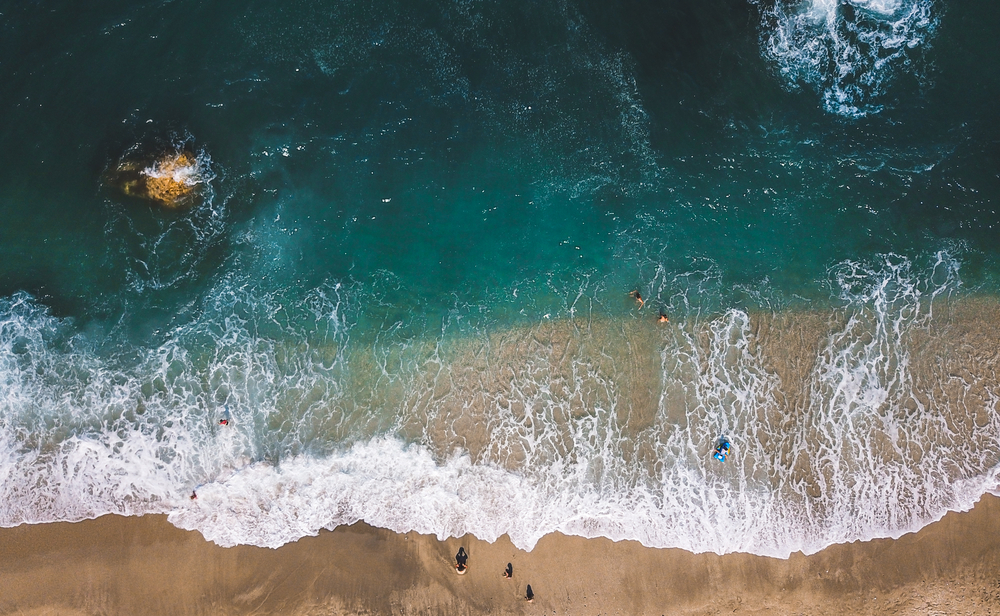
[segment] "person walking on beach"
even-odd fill
[[[534,595],[534,594],[530,585],[529,583],[526,588],[526,599],[529,603],[533,601]]]
[[[508,579],[512,578],[512,563],[508,563],[506,568],[503,573],[503,577],[508,578]]]
[[[464,574],[468,568],[467,566],[468,554],[465,552],[464,547],[461,547],[456,555],[456,569],[459,574]]]

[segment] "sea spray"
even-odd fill
[[[828,112],[851,118],[859,118],[882,110],[884,96],[901,71],[912,71],[919,75],[923,68],[918,54],[926,49],[938,26],[937,9],[930,0],[805,0],[790,2],[780,0],[763,11],[762,48],[765,56],[774,64],[785,85],[791,89],[807,85],[819,91],[824,109]]]

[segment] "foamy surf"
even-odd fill
[[[920,71],[918,53],[928,45],[936,30],[938,19],[933,2],[926,0],[805,0],[793,2],[780,1],[764,11],[764,26],[761,41],[764,54],[776,67],[786,86],[794,89],[806,84],[820,92],[823,107],[830,113],[856,118],[879,112],[883,106],[881,101],[898,74],[904,71]]]
[[[676,547],[695,552],[746,552],[784,558],[796,551],[813,553],[831,544],[906,534],[942,517],[948,510],[969,510],[997,478],[996,473],[935,488],[919,511],[892,511],[891,497],[872,495],[818,516],[818,507],[753,490],[731,490],[732,482],[711,477],[721,472],[718,468],[685,469],[668,475],[679,489],[674,492],[634,485],[612,492],[579,481],[579,474],[557,464],[531,477],[487,464],[473,464],[468,455],[459,453],[444,461],[436,461],[425,448],[382,438],[356,445],[341,454],[320,459],[299,457],[276,466],[265,464],[251,465],[218,482],[199,487],[197,500],[171,510],[168,520],[182,528],[198,531],[223,547],[246,543],[273,548],[326,529],[359,521],[398,532],[415,531],[444,539],[469,533],[491,542],[506,534],[517,547],[529,550],[547,533],[639,541],[649,547]]]
[[[222,282],[196,321],[175,329],[164,343],[134,359],[104,355],[87,335],[22,293],[3,301],[0,326],[0,369],[4,386],[0,430],[0,522],[3,526],[119,514],[167,513],[174,525],[197,530],[220,545],[252,544],[272,547],[358,520],[389,529],[494,540],[505,533],[519,547],[529,549],[548,532],[636,540],[650,547],[678,547],[694,552],[743,552],[782,557],[796,551],[811,553],[833,543],[901,535],[972,504],[1000,480],[1000,417],[990,355],[974,351],[997,344],[996,300],[954,299],[961,286],[958,261],[941,252],[920,266],[898,256],[838,264],[829,274],[834,306],[820,313],[756,313],[735,309],[670,325],[590,314],[587,326],[567,316],[521,328],[475,331],[421,343],[383,331],[375,343],[355,325],[356,292],[336,284],[317,289],[300,301],[247,291],[240,283]],[[711,449],[721,433],[734,443],[728,462],[712,460]],[[232,424],[219,427],[217,418],[228,405]]]

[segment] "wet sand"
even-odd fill
[[[505,537],[492,544],[468,537],[443,541],[415,533],[399,534],[358,523],[274,549],[248,547],[222,548],[205,541],[199,533],[175,529],[160,515],[131,518],[108,516],[78,523],[57,523],[0,529],[0,614],[458,614],[774,614],[1000,614],[1000,499],[986,495],[971,512],[947,514],[944,519],[903,537],[833,546],[811,556],[796,554],[786,560],[740,554],[692,554],[676,549],[648,549],[637,543],[548,535],[530,553],[514,548]],[[467,575],[456,575],[453,556],[463,545],[470,555]],[[526,584],[533,586],[534,602],[524,601]],[[513,564],[513,579],[501,576],[508,561]]]

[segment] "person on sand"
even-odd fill
[[[644,305],[644,301],[639,290],[633,290],[629,295],[634,298],[639,305],[639,310],[641,310]]]
[[[529,583],[526,588],[526,598],[527,602],[532,602],[534,597],[534,594],[530,585]]]
[[[512,563],[508,563],[506,568],[503,573],[503,577],[508,578],[508,579],[512,578]]]
[[[463,574],[467,571],[468,565],[467,567],[468,554],[465,552],[464,547],[461,547],[456,555],[456,569],[459,574]]]
[[[658,319],[657,319],[659,323],[667,323],[670,321],[662,309],[659,313]]]

